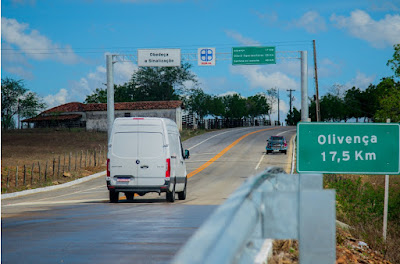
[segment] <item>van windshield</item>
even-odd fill
[[[163,139],[161,133],[137,132],[125,132],[121,133],[116,133],[113,138],[113,152],[116,156],[129,158],[130,157],[134,158],[138,157],[147,158],[151,158],[160,157],[163,152]]]

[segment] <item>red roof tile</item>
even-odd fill
[[[116,103],[114,104],[115,110],[141,110],[162,109],[172,109],[180,107],[184,106],[183,105],[182,101],[143,101],[139,102],[126,102]],[[106,111],[107,109],[107,104],[103,103],[99,103],[97,104],[90,104],[84,105],[84,110],[87,111]]]
[[[72,102],[70,103],[64,104],[47,110],[41,113],[41,115],[46,114],[57,112],[61,113],[72,112],[83,112],[84,110],[84,106],[86,106],[82,103],[76,102]]]

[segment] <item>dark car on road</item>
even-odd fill
[[[287,143],[285,137],[281,136],[272,136],[266,141],[268,142],[266,148],[266,154],[268,154],[274,152],[280,152],[286,154],[287,152]]]

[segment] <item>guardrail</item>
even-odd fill
[[[225,203],[218,207],[215,211],[190,239],[175,257],[172,263],[230,263],[254,263],[255,259],[266,239],[297,239],[299,243],[299,257],[300,263],[335,263],[336,257],[336,231],[335,190],[322,190],[322,175],[287,174],[280,168],[272,167],[254,177],[248,179]]]

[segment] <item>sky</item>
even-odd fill
[[[385,64],[394,54],[393,45],[400,43],[400,0],[338,0],[334,1],[256,0],[245,1],[223,0],[13,0],[1,0],[1,78],[11,78],[23,81],[26,88],[40,96],[49,108],[69,102],[82,102],[97,88],[105,88],[106,78],[106,54],[130,55],[136,57],[137,49],[154,49],[171,48],[180,49],[184,61],[192,64],[191,70],[196,74],[202,88],[207,94],[218,95],[237,93],[246,97],[275,88],[280,90],[280,118],[283,122],[289,110],[289,89],[295,90],[293,105],[300,110],[300,59],[280,58],[289,52],[308,51],[308,95],[312,97],[315,93],[313,46],[312,41],[316,43],[319,92],[320,97],[331,91],[334,85],[341,85],[345,90],[355,86],[364,91],[370,84],[378,84],[383,77],[393,76],[393,71]],[[245,46],[276,46],[277,64],[240,66],[233,65],[229,55],[234,47]],[[126,83],[138,67],[134,58],[132,61],[114,63],[114,84]],[[199,48],[216,48],[217,57],[216,66],[198,66],[197,61],[186,59],[189,54],[196,54]],[[277,118],[276,110],[272,120]]]

